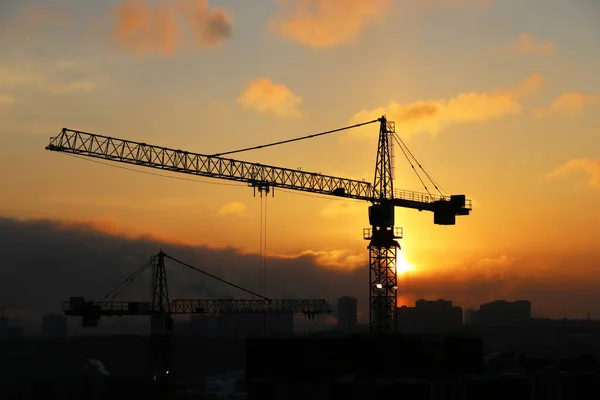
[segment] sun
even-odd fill
[[[396,262],[396,275],[400,275],[408,271],[410,271],[414,269],[414,267],[410,264],[409,264],[404,256],[403,252],[399,251],[398,253],[397,251]]]

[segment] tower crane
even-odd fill
[[[165,382],[171,368],[171,334],[173,327],[172,315],[191,314],[255,314],[276,313],[303,314],[311,320],[318,315],[332,312],[331,306],[323,299],[302,299],[274,300],[248,290],[177,259],[161,251],[157,254],[152,256],[149,261],[129,276],[125,280],[106,295],[102,301],[87,300],[83,297],[73,297],[62,303],[62,309],[66,316],[82,316],[83,326],[96,327],[100,317],[151,316],[151,373],[155,381]],[[165,264],[165,259],[169,259],[188,268],[259,298],[253,300],[239,299],[170,299]],[[152,285],[151,302],[123,301],[114,301],[118,295],[148,268],[152,270]]]
[[[387,335],[396,331],[397,283],[396,263],[399,246],[398,239],[402,239],[402,229],[395,226],[395,208],[399,207],[432,212],[435,225],[455,225],[457,216],[469,215],[473,204],[463,195],[444,195],[432,177],[418,164],[440,194],[431,194],[424,183],[427,194],[404,190],[394,190],[392,174],[392,147],[395,139],[410,162],[409,155],[416,160],[397,134],[393,123],[384,116],[374,120],[324,132],[278,142],[211,155],[207,155],[63,128],[59,135],[51,138],[47,150],[194,175],[247,183],[250,187],[267,192],[279,188],[371,202],[368,212],[370,228],[363,229],[363,239],[368,240],[369,258],[369,279],[370,331]],[[310,172],[224,158],[225,155],[298,141],[358,127],[374,123],[379,123],[378,145],[373,183]],[[411,161],[412,168],[418,173]]]

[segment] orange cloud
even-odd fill
[[[175,53],[179,48],[186,43],[183,28],[188,28],[192,34],[196,48],[212,47],[220,43],[226,38],[230,36],[232,31],[231,18],[224,10],[210,7],[207,0],[160,0],[152,4],[147,0],[126,0],[116,5],[115,10],[116,24],[113,31],[113,37],[120,41],[122,47],[136,54],[153,53],[168,55]]]
[[[403,303],[412,305],[414,300],[421,298],[430,299],[450,299],[464,309],[472,307],[477,308],[482,303],[500,299],[512,300],[527,299],[532,302],[534,315],[559,317],[584,315],[587,309],[585,304],[595,300],[596,296],[593,291],[594,284],[590,280],[594,263],[598,262],[597,255],[568,256],[553,254],[551,258],[538,255],[531,255],[517,258],[510,265],[500,264],[491,268],[481,268],[469,263],[463,268],[453,268],[446,270],[435,270],[430,272],[405,276],[400,280],[398,293]],[[572,296],[575,292],[579,296]],[[511,256],[506,259],[512,260]]]
[[[220,215],[239,215],[245,211],[246,207],[244,203],[238,201],[235,201],[228,203],[219,208],[218,213]]]
[[[600,104],[600,96],[588,94],[580,92],[566,92],[559,95],[552,103],[549,107],[539,107],[534,110],[534,116],[543,117],[555,113],[572,116],[577,114],[584,108],[590,105]]]
[[[91,219],[87,220],[67,220],[61,221],[61,225],[60,228],[73,228],[81,230],[88,230],[97,231],[108,234],[114,236],[126,236],[122,230],[119,227],[116,221],[108,219]]]
[[[547,174],[546,177],[550,179],[560,178],[573,173],[583,173],[589,176],[589,182],[590,187],[600,190],[600,159],[594,160],[587,158],[579,158],[568,161]]]
[[[128,239],[145,239],[153,241],[169,243],[176,245],[187,246],[197,246],[203,244],[184,238],[162,234],[149,233],[149,230],[143,228],[127,226],[129,224],[118,222],[116,219],[108,218],[102,219],[75,219],[61,220],[59,225],[60,229],[68,229],[72,228],[84,231],[89,231],[102,233],[113,236]]]
[[[70,62],[59,62],[54,64],[46,65],[42,70],[38,66],[28,65],[23,65],[14,68],[0,67],[0,89],[16,90],[23,87],[35,89],[54,94],[68,94],[80,92],[91,92],[97,88],[97,83],[90,79],[86,78],[81,79],[81,74],[87,74],[85,68]]]
[[[301,102],[301,98],[294,94],[288,87],[283,84],[276,84],[267,78],[263,77],[251,81],[246,89],[240,95],[237,100],[238,104],[244,108],[267,113],[282,117],[296,117],[302,115],[297,107]]]
[[[354,115],[351,119],[351,124],[371,120],[386,115],[390,121],[395,121],[397,130],[404,136],[421,133],[428,133],[435,135],[440,131],[453,125],[487,121],[521,113],[523,108],[519,100],[536,92],[543,84],[543,76],[539,74],[534,74],[512,87],[488,92],[476,92],[462,93],[452,98],[448,99],[418,101],[410,104],[400,104],[394,101],[390,102],[387,106],[382,106],[369,110],[363,110]],[[358,129],[352,132],[355,136],[371,136],[375,133],[370,129]]]
[[[368,265],[368,259],[366,253],[357,254],[347,250],[338,250],[322,251],[306,250],[297,255],[292,256],[280,255],[268,255],[271,257],[286,259],[291,259],[303,257],[309,257],[313,259],[316,264],[323,267],[344,270],[353,270]]]
[[[504,268],[512,266],[517,259],[509,257],[506,255],[502,255],[495,258],[485,258],[481,259],[475,263],[475,268],[486,269]]]
[[[367,26],[382,19],[389,5],[390,0],[279,0],[280,11],[271,21],[272,28],[278,34],[293,40],[303,45],[314,48],[328,48],[354,40]]]
[[[540,42],[538,39],[531,35],[526,33],[523,33],[512,43],[509,45],[508,50],[513,53],[520,54],[549,54],[553,53],[555,47],[553,42],[549,41],[544,42]]]

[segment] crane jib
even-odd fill
[[[368,182],[326,175],[318,173],[266,165],[212,156],[138,142],[78,131],[64,128],[58,136],[51,138],[47,150],[141,166],[206,177],[222,179],[247,183],[252,186],[267,186],[366,201],[378,203],[383,199],[374,199],[372,184]],[[392,202],[395,206],[428,211],[449,212],[455,215],[466,215],[471,208],[471,200],[466,200],[462,206],[448,198],[429,194],[403,190],[395,190],[392,199],[384,199]],[[454,206],[450,208],[439,206],[446,203]]]
[[[45,149],[55,151],[166,170],[199,176],[217,178],[259,185],[262,184],[286,189],[297,190],[369,201],[371,197],[371,183],[325,175],[319,173],[309,172],[211,156],[98,135],[64,129],[59,135],[51,139],[50,143]]]

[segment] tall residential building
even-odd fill
[[[531,302],[527,300],[519,300],[512,302],[504,300],[497,300],[490,303],[482,304],[480,307],[480,320],[482,325],[517,325],[525,323],[531,319]]]
[[[7,340],[9,337],[9,319],[3,315],[3,310],[2,308],[2,312],[0,315],[0,340]]]
[[[59,315],[49,314],[51,315],[44,315],[42,321],[42,329],[44,337],[53,339],[58,338],[67,338],[67,321],[65,316]]]
[[[457,306],[453,306],[452,301],[447,301],[442,299],[431,301],[420,299],[415,302],[415,307],[409,307],[403,306],[397,309],[397,328],[400,333],[422,333],[443,334],[455,328],[462,326],[463,322],[462,308]]]
[[[356,330],[357,322],[357,299],[352,297],[344,296],[338,299],[338,328],[345,332],[351,332]]]
[[[465,325],[469,325],[476,326],[480,324],[480,312],[481,311],[470,308],[465,312]]]
[[[289,337],[294,335],[294,313],[275,313],[273,314],[266,314],[265,329],[266,330],[265,334],[272,337]]]
[[[208,314],[203,315],[193,315],[190,317],[189,334],[202,337],[213,337],[217,336],[217,321],[218,315]]]

